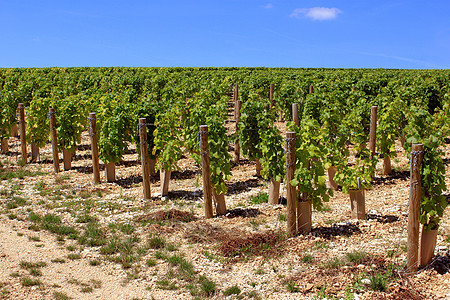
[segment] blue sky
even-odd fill
[[[411,1],[391,0],[357,0],[323,1],[318,0],[292,1],[273,0],[269,1],[249,0],[159,0],[108,0],[54,0],[0,0],[0,67],[73,67],[94,66],[169,67],[228,66],[366,68],[450,69],[450,0]]]

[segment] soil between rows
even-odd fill
[[[101,185],[93,185],[88,134],[84,133],[70,171],[53,174],[50,144],[41,150],[41,162],[19,167],[20,149],[17,137],[9,140],[10,153],[0,156],[0,160],[13,178],[0,181],[1,220],[0,225],[0,297],[8,299],[94,299],[187,299],[196,298],[297,299],[358,297],[362,299],[450,299],[450,274],[442,271],[449,268],[450,224],[448,207],[438,233],[435,266],[413,274],[404,274],[403,267],[406,257],[406,230],[409,183],[408,160],[397,144],[398,157],[393,161],[394,175],[386,178],[377,171],[373,189],[366,193],[367,221],[350,220],[349,196],[337,191],[321,211],[313,210],[313,231],[307,236],[286,237],[285,206],[259,203],[254,196],[268,191],[267,182],[255,176],[255,164],[246,160],[233,167],[226,197],[228,215],[204,219],[201,171],[190,158],[185,157],[178,162],[180,169],[172,173],[169,197],[160,197],[159,177],[151,178],[152,200],[143,201],[141,167],[133,144],[117,169],[117,183],[105,183],[103,172]],[[446,184],[450,189],[450,152],[446,152]],[[387,283],[382,292],[371,285],[377,280]],[[76,230],[77,236],[61,233],[64,226]],[[46,263],[34,269],[24,267],[25,263]],[[225,295],[234,285],[240,289],[238,294]],[[47,215],[60,217],[60,223],[51,223]],[[281,196],[287,197],[282,183]],[[382,170],[381,159],[376,170]],[[19,170],[28,171],[21,175]],[[110,245],[115,240],[115,248]]]

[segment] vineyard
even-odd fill
[[[211,68],[49,68],[45,69],[0,69],[0,220],[0,298],[37,299],[179,299],[204,298],[223,299],[448,299],[450,295],[450,220],[447,206],[450,198],[450,70]]]

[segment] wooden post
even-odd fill
[[[160,182],[161,192],[161,196],[167,196],[168,194],[170,179],[171,174],[171,170],[160,169]]]
[[[408,216],[408,226],[407,249],[407,272],[413,272],[417,271],[419,260],[418,252],[419,250],[419,218],[421,198],[421,186],[422,188],[421,170],[423,155],[423,144],[413,144],[411,153],[410,180],[410,194]]]
[[[50,126],[50,131],[52,146],[53,161],[54,171],[55,173],[59,173],[60,169],[59,164],[58,143],[57,140],[56,123],[55,112],[54,108],[50,108],[49,110]]]
[[[150,158],[149,160],[150,176],[155,176],[156,174],[156,159],[154,158]]]
[[[257,158],[256,160],[256,175],[257,177],[261,177],[261,173],[262,167],[261,163]]]
[[[236,111],[235,109],[236,115],[235,129],[236,139],[234,145],[234,161],[236,164],[239,163],[240,157],[240,148],[238,135],[239,131],[239,127],[238,126],[241,114],[240,112],[242,104],[242,101],[240,100],[239,99],[236,103]]]
[[[109,182],[115,182],[116,178],[115,171],[115,164],[114,162],[110,162],[105,164],[105,173],[106,181]]]
[[[31,142],[31,156],[32,156],[31,160],[32,162],[36,162],[40,159],[39,148],[35,143],[36,142]]]
[[[293,103],[292,106],[292,117],[293,121],[296,126],[300,126],[299,125],[298,103]]]
[[[73,155],[73,153],[68,150],[64,148],[63,149],[63,167],[65,171],[70,170],[71,168],[71,163]]]
[[[314,90],[313,85],[310,85],[309,88],[309,94],[313,94],[314,92]]]
[[[271,82],[270,87],[269,99],[270,101],[270,109],[272,109],[273,105],[273,98],[274,88],[274,84],[272,83]]]
[[[337,171],[337,167],[336,166],[332,166],[328,168],[328,174],[329,184],[332,189],[336,191],[338,189],[338,185],[335,181],[334,178]]]
[[[95,184],[99,184],[101,181],[100,176],[99,161],[98,144],[97,140],[96,121],[96,113],[91,113],[89,114],[90,126],[90,131],[89,133],[91,141],[92,162],[93,164],[93,179]]]
[[[371,153],[370,155],[371,159],[374,157],[376,149],[376,139],[377,119],[377,106],[372,106],[371,109],[370,129],[369,149]]]
[[[234,111],[235,120],[237,120],[237,110],[238,112],[237,108],[238,104],[237,102],[239,101],[239,91],[238,84],[235,84],[234,95],[234,99],[235,113]],[[240,112],[240,107],[239,110]]]
[[[390,175],[392,172],[391,163],[391,159],[390,158],[386,153],[383,160],[383,175]]]
[[[296,233],[296,188],[289,183],[294,178],[295,166],[295,132],[286,132],[286,169],[287,167],[286,174],[287,200],[287,232],[288,236],[294,236]]]
[[[21,145],[21,149],[22,161],[25,165],[27,162],[27,152],[26,137],[25,118],[25,112],[24,105],[23,103],[19,103],[18,107],[19,113],[19,126]]]
[[[2,154],[6,154],[8,151],[8,139],[6,138],[1,138],[1,152]]]
[[[215,189],[216,188],[212,187],[213,197],[215,202],[216,214],[219,215],[225,215],[226,213],[225,193],[219,194],[217,194]]]
[[[14,137],[19,137],[19,132],[17,124],[15,124],[11,126],[11,136]]]
[[[351,205],[351,218],[355,219],[364,220],[366,215],[365,212],[365,189],[360,189],[362,190],[349,190],[349,193]]]
[[[306,234],[310,232],[311,232],[312,226],[312,202],[309,198],[308,200],[308,195],[305,193],[302,198],[298,197],[297,208],[297,226],[298,234]]]
[[[148,154],[147,135],[147,131],[146,118],[139,118],[140,138],[140,145],[141,155],[142,167],[143,187],[144,199],[151,199],[150,176],[150,172]]]
[[[208,138],[208,129],[207,125],[201,125],[199,130],[201,145],[200,143],[201,149],[202,170],[203,184],[203,191],[205,203],[205,218],[213,218],[212,195],[212,189],[210,177],[209,151]]]
[[[268,203],[271,204],[278,204],[279,202],[279,201],[280,181],[276,181],[276,180],[272,178],[269,182],[269,196]]]

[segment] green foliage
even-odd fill
[[[50,128],[49,129],[48,113],[50,105],[52,100],[48,98],[34,98],[29,107],[27,111],[27,115],[26,136],[28,143],[35,142],[36,146],[40,148],[44,147],[47,140],[48,140]]]
[[[450,112],[450,103],[445,103],[443,109],[436,112],[435,115],[431,115],[426,108],[412,107],[409,116],[409,122],[405,129],[406,135],[406,139],[405,148],[411,156],[411,145],[420,143],[423,144],[423,158],[421,174],[422,176],[422,183],[420,221],[424,225],[426,230],[436,229],[447,205],[443,192],[446,191],[445,176],[445,168],[441,156],[442,153],[437,148],[444,144],[444,138],[448,136],[450,132],[449,128],[450,122],[448,117]]]
[[[226,98],[222,97],[214,90],[203,90],[193,95],[189,102],[189,109],[184,113],[183,122],[183,133],[185,144],[198,164],[201,165],[201,153],[198,152],[200,145],[200,140],[199,129],[200,125],[208,125],[208,138],[211,180],[217,194],[224,194],[228,190],[224,182],[231,177],[231,157],[228,151],[228,145],[230,141],[224,123],[227,117]]]
[[[58,142],[60,149],[65,149],[73,153],[75,150],[77,142],[80,138],[86,124],[86,116],[85,105],[86,99],[82,94],[61,99],[53,99],[52,104],[56,112],[55,116],[56,118],[56,128],[58,136]]]
[[[11,128],[16,122],[16,113],[18,104],[21,100],[18,92],[13,90],[4,90],[0,95],[0,138],[8,138],[11,133]]]
[[[356,163],[353,165],[343,165],[338,168],[334,178],[337,183],[342,186],[343,193],[349,193],[349,190],[353,190],[372,189],[371,179],[372,181],[372,175],[376,167],[377,159],[375,155],[371,160],[368,148],[361,150],[360,156],[356,158]]]
[[[182,154],[182,143],[180,134],[181,130],[181,123],[178,114],[180,108],[174,105],[160,112],[156,117],[156,121],[155,122],[156,128],[153,133],[155,138],[154,139],[155,145],[152,152],[154,155],[159,151],[159,155],[157,159],[157,165],[159,169],[168,170],[173,170],[177,169],[177,163]]]
[[[299,197],[306,201],[311,199],[315,209],[320,209],[324,202],[328,202],[333,190],[327,188],[325,170],[328,166],[326,163],[327,152],[325,147],[321,142],[324,136],[324,130],[321,128],[316,120],[309,118],[303,118],[299,127],[295,126],[296,136],[295,146],[296,156],[296,167],[293,180],[289,183],[297,188]]]
[[[262,155],[261,150],[259,146],[261,142],[260,131],[260,121],[263,117],[265,111],[268,107],[268,103],[259,98],[259,95],[254,93],[249,95],[249,99],[242,103],[241,111],[241,115],[239,123],[239,141],[242,153],[250,160],[260,160]]]
[[[385,97],[380,99],[380,103],[384,103],[378,113],[377,138],[377,148],[379,152],[386,156],[392,157],[396,157],[395,145],[395,141],[398,136],[403,133],[403,128],[406,124],[405,123],[406,119],[405,112],[405,104],[401,98],[396,98],[392,100],[390,97]]]
[[[126,153],[129,141],[131,143],[134,122],[133,118],[134,114],[133,106],[130,102],[125,101],[119,96],[110,96],[101,97],[101,105],[99,108],[99,136],[98,143],[100,152],[99,156],[101,160],[107,163],[111,162],[116,163],[122,160],[122,156]]]

